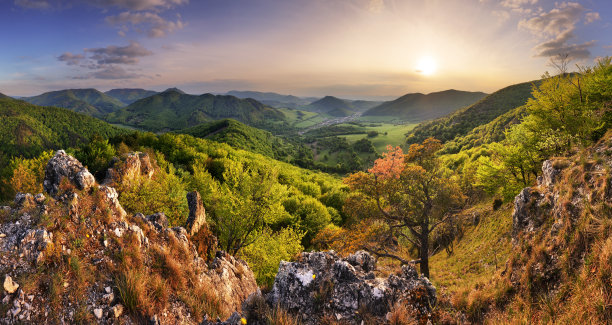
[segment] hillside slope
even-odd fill
[[[149,90],[141,89],[137,89],[124,88],[120,89],[113,89],[105,92],[105,94],[116,99],[120,101],[125,105],[128,105],[138,100],[157,94],[159,92]]]
[[[325,97],[310,104],[302,108],[305,110],[321,113],[327,114],[336,117],[343,117],[348,116],[354,113],[355,109],[349,101],[345,100],[332,96],[325,96]]]
[[[474,103],[486,95],[485,93],[460,91],[451,89],[449,90],[427,94],[416,93],[408,94],[370,109],[363,113],[364,116],[391,116],[414,121],[421,121],[440,117],[450,113],[460,108]]]
[[[188,134],[200,138],[226,143],[233,147],[261,154],[278,160],[289,161],[297,154],[300,149],[305,149],[282,138],[273,135],[269,132],[249,126],[232,119],[225,119],[217,121],[198,125],[194,127],[176,131],[176,133]]]
[[[22,99],[30,103],[41,106],[55,106],[69,109],[76,112],[96,117],[101,117],[108,113],[113,112],[125,106],[122,102],[95,89],[69,89],[49,92],[36,96],[23,98]]]
[[[106,138],[124,133],[127,131],[112,126],[95,118],[73,112],[63,108],[51,107],[40,107],[23,101],[6,98],[0,98],[0,116],[2,120],[0,127],[0,136],[1,152],[5,157],[16,156],[33,157],[39,154],[44,150],[66,147],[73,147],[87,142],[96,135]]]
[[[500,116],[520,106],[524,105],[531,96],[531,92],[533,85],[539,84],[539,81],[531,81],[506,87],[495,92],[483,98],[476,103],[455,112],[449,115],[419,125],[408,134],[407,140],[407,144],[418,143],[429,137],[434,137],[439,140],[446,142],[451,140],[458,136],[463,136],[469,133],[473,129],[481,125],[487,124]]]
[[[253,99],[242,99],[232,96],[206,94],[200,95],[189,95],[174,89],[170,89],[163,92],[137,101],[126,107],[107,116],[107,120],[114,123],[120,123],[137,127],[156,132],[163,131],[182,129],[203,123],[226,118],[232,118],[251,125],[260,125],[284,120],[284,114],[276,109],[267,106]]]

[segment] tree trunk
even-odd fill
[[[420,271],[425,277],[429,278],[429,254],[428,250],[429,246],[428,239],[429,241],[429,234],[428,225],[425,224],[421,226],[420,241],[419,258],[420,256]]]

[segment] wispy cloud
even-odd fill
[[[597,12],[589,12],[585,14],[585,24],[589,24],[601,19],[600,14]]]
[[[156,13],[150,12],[127,12],[127,11],[114,16],[107,17],[106,20],[109,24],[120,27],[120,35],[124,36],[126,31],[128,29],[128,25],[137,31],[145,32],[150,37],[162,37],[167,34],[183,28],[184,24],[179,15],[176,21],[172,21],[165,19]]]
[[[180,5],[187,4],[190,0],[85,0],[85,2],[98,6],[103,7],[116,7],[139,11],[147,10],[151,10],[163,8],[169,8]]]
[[[128,46],[118,46],[112,45],[102,48],[97,48],[85,49],[83,54],[75,54],[68,52],[64,53],[58,57],[58,60],[66,63],[67,65],[74,66],[89,70],[97,70],[74,78],[79,79],[87,79],[91,78],[104,79],[126,79],[140,77],[141,75],[126,71],[121,65],[136,65],[141,57],[152,55],[153,53],[136,42],[132,41]]]
[[[536,52],[536,56],[543,57],[552,57],[561,54],[566,54],[575,59],[581,59],[588,58],[590,54],[589,48],[595,44],[595,41],[589,41],[579,44],[571,44],[569,43],[575,36],[574,32],[577,24],[583,16],[585,9],[581,4],[574,2],[564,2],[556,4],[555,8],[547,12],[543,12],[528,19],[524,19],[519,22],[519,27],[523,28],[530,31],[539,38],[545,40],[533,48]]]

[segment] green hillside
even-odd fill
[[[276,122],[284,121],[284,115],[281,111],[267,106],[253,99],[242,99],[232,96],[206,94],[200,95],[191,95],[183,93],[175,89],[170,89],[163,92],[137,101],[126,107],[107,116],[107,120],[112,123],[119,123],[137,127],[156,132],[182,129],[203,123],[226,118],[232,118],[250,125],[262,126]]]
[[[141,89],[136,89],[125,88],[121,89],[113,89],[105,92],[105,94],[116,99],[120,101],[125,105],[128,105],[138,100],[157,94],[159,92],[149,90]]]
[[[37,96],[24,98],[22,99],[35,105],[44,106],[55,106],[69,109],[76,112],[96,117],[101,117],[109,113],[117,110],[124,106],[122,102],[95,89],[68,89],[57,91],[48,92]]]
[[[349,103],[351,102],[332,96],[327,96],[306,106],[302,108],[309,111],[327,114],[336,117],[343,117],[348,116],[354,113],[354,107]]]
[[[481,125],[487,124],[500,116],[520,106],[524,105],[531,96],[531,91],[534,84],[539,84],[539,81],[530,81],[506,87],[495,92],[487,96],[476,103],[470,106],[455,112],[450,115],[431,121],[423,123],[416,127],[413,131],[408,134],[407,143],[418,143],[429,137],[434,137],[444,142],[450,141],[456,137],[466,135],[473,129]]]
[[[301,149],[308,150],[299,145],[294,144],[287,140],[273,135],[270,132],[248,126],[233,119],[225,119],[223,120],[201,124],[197,126],[181,130],[176,132],[190,135],[201,138],[229,144],[233,147],[261,154],[278,160],[287,161],[292,161]]]
[[[114,127],[100,120],[84,115],[75,113],[63,108],[51,107],[39,107],[20,100],[3,97],[0,101],[0,116],[3,121],[0,125],[0,137],[1,151],[6,157],[17,156],[32,157],[39,154],[44,150],[71,147],[88,142],[95,134],[105,138],[125,133],[125,131]]]
[[[391,116],[413,121],[422,121],[440,117],[450,113],[462,107],[472,104],[487,95],[481,92],[471,92],[452,90],[431,93],[426,95],[421,93],[414,93],[405,95],[395,100],[383,103],[364,112],[363,116]]]

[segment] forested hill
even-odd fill
[[[503,88],[485,97],[473,105],[466,107],[448,115],[432,121],[422,123],[415,128],[407,135],[407,144],[418,143],[429,137],[434,137],[444,142],[454,139],[456,137],[465,135],[473,129],[481,125],[487,124],[502,115],[526,103],[531,96],[532,87],[539,84],[541,81],[530,81]]]
[[[175,132],[178,133],[188,134],[196,137],[229,144],[233,147],[261,154],[282,161],[290,162],[297,157],[300,153],[305,154],[309,150],[299,144],[295,144],[283,138],[275,136],[270,132],[249,126],[232,119],[225,119],[221,120],[202,124]]]
[[[48,92],[37,96],[23,98],[26,102],[41,106],[55,106],[69,109],[73,111],[100,118],[106,114],[117,110],[124,106],[124,103],[95,89],[68,89],[57,91]]]
[[[124,88],[120,89],[113,89],[105,92],[105,94],[116,99],[120,101],[126,105],[128,105],[138,100],[157,94],[157,92],[149,90],[141,89],[137,89]]]
[[[0,97],[0,116],[3,120],[0,124],[0,143],[2,147],[0,151],[7,156],[16,156],[33,157],[39,154],[44,150],[72,147],[88,142],[96,135],[106,138],[124,133],[127,131],[112,126],[100,120],[62,108],[54,107],[40,107],[21,100],[17,100],[6,97]]]
[[[247,124],[259,126],[280,121],[284,121],[285,117],[283,113],[276,109],[265,105],[253,99],[242,99],[232,96],[205,94],[201,95],[189,95],[175,89],[170,89],[163,92],[137,101],[126,107],[107,116],[107,120],[113,123],[119,123],[133,126],[156,132],[182,129],[218,119],[232,118]]]
[[[303,108],[314,112],[322,113],[337,117],[342,117],[351,115],[354,111],[354,107],[348,101],[332,96],[325,96],[325,97],[310,104]]]
[[[421,93],[414,93],[408,94],[370,109],[363,113],[364,116],[389,116],[416,121],[421,121],[440,117],[450,113],[460,108],[474,103],[486,95],[486,93],[461,91],[451,89],[439,92],[430,93],[426,95]]]
[[[270,106],[277,107],[284,107],[291,108],[295,109],[301,106],[307,105],[312,102],[317,100],[317,98],[307,98],[299,97],[291,95],[284,95],[276,93],[270,92],[246,91],[237,91],[233,90],[226,93],[226,95],[234,96],[242,99],[251,98]]]

